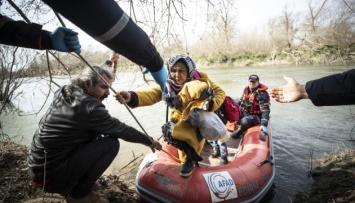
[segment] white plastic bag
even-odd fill
[[[199,128],[201,134],[205,139],[214,141],[219,139],[224,140],[229,138],[229,132],[228,132],[226,127],[217,115],[213,112],[202,110],[199,111],[200,114],[199,119],[200,123]]]

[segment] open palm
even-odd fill
[[[301,85],[294,79],[293,78],[284,76],[284,78],[287,82],[287,84],[282,86],[276,87],[275,87],[272,89],[270,94],[272,98],[281,103],[294,102],[299,100],[302,98],[301,95]]]

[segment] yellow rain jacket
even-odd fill
[[[214,91],[215,95],[213,99],[213,105],[211,111],[215,111],[222,105],[225,98],[225,92],[217,85],[209,79],[206,73],[198,71],[201,77],[201,78],[193,80],[185,84],[180,93],[181,97],[182,107],[178,109],[172,108],[170,116],[170,120],[175,123],[172,134],[173,138],[186,142],[195,149],[196,152],[199,156],[204,146],[205,139],[198,141],[197,136],[197,129],[186,122],[185,121],[189,113],[192,108],[202,108],[204,101],[199,101],[195,99],[198,99],[202,90],[210,85]],[[159,86],[148,90],[138,91],[135,92],[138,98],[138,106],[147,106],[152,105],[162,100],[162,94],[161,90]],[[186,155],[179,150],[179,156],[181,161],[185,161]]]

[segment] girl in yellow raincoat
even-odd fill
[[[181,141],[182,146],[179,150],[179,157],[184,163],[180,171],[180,175],[186,177],[191,175],[194,166],[200,158],[200,154],[204,146],[205,140],[200,134],[197,128],[186,122],[189,112],[194,108],[199,108],[214,112],[221,106],[225,98],[225,93],[221,88],[208,78],[207,74],[200,71],[197,72],[195,64],[190,57],[184,54],[177,54],[170,57],[169,61],[167,62],[168,74],[168,78],[163,93],[159,86],[148,90],[131,92],[122,91],[115,95],[116,99],[121,103],[125,103],[132,108],[136,107],[153,105],[163,99],[172,110],[170,116],[170,121],[174,123],[174,126],[172,130],[172,137],[177,140]]]

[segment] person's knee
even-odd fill
[[[118,154],[119,148],[120,148],[120,144],[118,140],[119,139],[112,139],[111,144],[110,142],[111,145],[111,149],[116,153],[114,154]]]
[[[113,138],[105,137],[107,138],[101,138],[102,140],[100,141],[104,142],[102,144],[106,150],[107,148],[107,152],[114,155],[117,155],[119,151],[120,145],[119,141],[117,140],[119,139]]]
[[[241,126],[241,128],[245,128],[244,129],[248,128],[249,124],[248,120],[245,116],[240,122]]]

